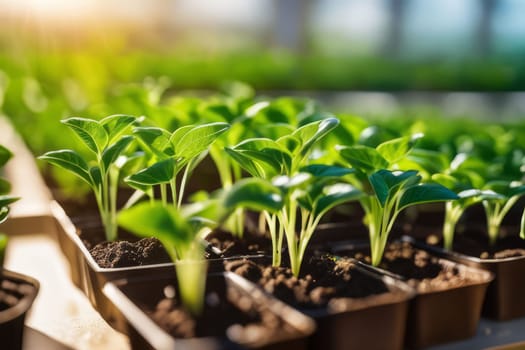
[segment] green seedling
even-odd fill
[[[143,127],[135,128],[133,132],[140,144],[147,154],[149,166],[129,176],[125,180],[129,185],[147,194],[154,199],[153,187],[159,185],[161,200],[164,204],[168,204],[168,187],[170,192],[172,204],[177,207],[181,207],[185,189],[188,180],[196,166],[202,161],[207,154],[209,147],[218,137],[229,129],[229,123],[218,122],[196,126],[192,125],[180,127],[171,133],[161,128],[153,127]],[[177,184],[178,175],[183,173],[179,188]]]
[[[175,265],[181,300],[188,310],[195,315],[200,315],[203,307],[207,266],[207,262],[204,258],[204,247],[201,242],[204,237],[213,228],[224,222],[229,215],[239,206],[269,210],[274,210],[280,207],[281,200],[277,192],[269,186],[255,182],[259,179],[251,179],[250,183],[241,183],[245,191],[242,198],[233,193],[179,208],[157,201],[152,202],[146,201],[124,210],[118,215],[118,221],[120,225],[136,235],[146,237],[154,236],[162,243]]]
[[[126,134],[130,127],[139,121],[136,117],[124,115],[111,115],[99,121],[85,118],[71,118],[63,120],[62,123],[69,127],[78,136],[93,155],[93,159],[85,159],[74,150],[69,149],[47,152],[39,158],[73,173],[87,183],[94,193],[105,232],[107,241],[114,241],[117,237],[117,224],[116,220],[117,210],[117,194],[120,170],[127,160],[122,155],[133,140],[133,136]]]
[[[309,123],[301,127],[292,133],[275,140],[263,138],[248,139],[231,148],[226,148],[227,152],[240,166],[254,177],[264,180],[278,190],[283,200],[283,205],[281,209],[273,212],[266,210],[261,211],[264,225],[260,228],[267,227],[272,241],[272,262],[273,266],[279,266],[281,262],[283,237],[286,237],[292,271],[295,275],[299,275],[302,261],[308,244],[322,216],[330,209],[338,204],[358,198],[362,194],[355,187],[338,183],[334,179],[350,174],[353,170],[334,166],[309,164],[315,144],[337,126],[339,122],[336,118],[327,118],[322,120]],[[243,189],[237,186],[235,190],[243,193]]]
[[[338,147],[341,157],[356,170],[356,186],[367,194],[359,200],[365,212],[365,222],[369,229],[372,265],[378,266],[382,259],[388,238],[397,217],[403,209],[417,204],[453,200],[459,198],[456,194],[442,185],[436,184],[422,183],[422,179],[417,171],[388,170],[404,159],[411,150],[415,142],[422,135],[417,135],[410,137],[401,137],[381,143],[375,148],[362,145],[346,146]]]
[[[493,181],[487,182],[484,188],[487,194],[483,196],[482,202],[485,210],[487,221],[487,228],[490,244],[494,245],[498,238],[502,221],[511,208],[515,205],[519,198],[525,195],[525,184],[519,181],[502,181]],[[522,216],[521,225],[520,236],[524,238],[523,229],[523,223],[525,212]]]

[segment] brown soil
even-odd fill
[[[508,230],[504,227],[501,232],[500,237],[494,246],[490,246],[487,234],[479,231],[469,230],[462,234],[456,234],[454,237],[453,251],[463,254],[484,259],[501,259],[505,258],[525,256],[525,241],[515,234],[507,234],[507,232],[519,232],[518,228]],[[444,243],[436,236],[429,236],[426,241],[432,245],[442,247]]]
[[[312,260],[303,262],[301,277],[297,278],[292,274],[290,268],[280,267],[273,267],[268,263],[256,263],[252,260],[245,259],[225,262],[225,269],[236,273],[263,287],[264,290],[272,294],[279,299],[297,308],[304,309],[310,309],[327,308],[340,310],[342,307],[346,309],[357,307],[358,299],[367,304],[366,297],[381,295],[393,296],[382,280],[373,278],[369,275],[355,268],[354,264],[346,259],[334,260],[328,257],[312,258]],[[350,297],[352,302],[348,303]]]
[[[122,241],[99,243],[89,251],[99,266],[103,268],[112,268],[147,265],[171,262],[170,258],[160,242],[155,238],[144,238],[136,242]]]
[[[220,257],[228,257],[251,254],[271,254],[272,248],[270,239],[266,236],[248,231],[245,232],[242,238],[237,237],[228,232],[220,230],[215,230],[206,237],[206,240],[212,245],[220,251]]]
[[[457,264],[447,264],[438,258],[422,250],[413,248],[409,243],[394,242],[388,245],[385,251],[383,259],[379,267],[400,276],[420,293],[430,292],[440,290],[454,288],[474,283],[480,282],[480,276],[469,274],[467,270],[458,267]],[[370,263],[369,251],[348,252],[357,259],[365,262]]]
[[[102,268],[115,268],[167,263],[172,261],[160,242],[155,238],[146,238],[140,239],[125,231],[119,229],[119,241],[111,242],[106,241],[104,232],[97,217],[87,217],[83,218],[71,218],[77,228],[79,236],[97,264]]]
[[[155,310],[149,310],[150,316],[165,330],[176,338],[206,337],[204,336],[224,337],[227,332],[241,342],[244,336],[244,342],[251,342],[255,339],[267,341],[283,334],[293,334],[295,331],[279,317],[264,307],[259,305],[251,298],[245,295],[235,288],[226,288],[223,284],[220,288],[214,288],[206,294],[206,304],[202,314],[198,317],[192,316],[178,301],[176,296],[162,299],[156,306]],[[175,287],[170,289],[174,291]]]

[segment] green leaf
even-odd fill
[[[135,117],[127,115],[123,115],[119,114],[120,115],[112,115],[104,118],[99,122],[104,128],[107,134],[109,139],[107,144],[112,144],[117,139],[126,131],[126,129],[135,123],[137,119]]]
[[[311,164],[300,169],[301,172],[306,172],[311,174],[316,177],[339,177],[354,173],[355,171],[354,169],[350,168],[336,166],[320,164]]]
[[[495,181],[491,181],[487,183],[484,187],[484,189],[491,190],[507,198],[515,196],[520,196],[525,194],[525,186],[521,182],[511,181],[497,180]]]
[[[133,129],[133,133],[137,138],[140,144],[144,149],[144,150],[148,151],[154,155],[159,159],[164,159],[167,157],[175,155],[170,140],[171,134],[167,131],[163,129],[154,127],[138,127]]]
[[[261,169],[259,165],[249,157],[242,152],[228,147],[226,147],[225,150],[228,155],[234,160],[245,170],[252,176],[254,177],[267,178],[267,173],[262,169]]]
[[[421,134],[417,134],[415,135],[402,137],[390,140],[382,143],[376,148],[378,152],[389,164],[393,164],[401,160],[411,151],[417,140],[424,136]]]
[[[104,174],[108,174],[107,173],[110,167],[116,160],[122,152],[126,149],[133,139],[133,136],[124,136],[119,140],[111,146],[104,150],[102,157],[102,164],[104,168]]]
[[[438,173],[432,175],[431,178],[434,182],[438,183],[452,190],[457,190],[458,184],[458,179],[451,175]]]
[[[100,154],[109,142],[108,135],[104,127],[94,120],[83,118],[77,118],[75,117],[63,120],[62,119],[62,123],[66,125],[72,129],[86,145],[90,150],[96,154]]]
[[[61,150],[49,152],[39,157],[38,158],[46,161],[50,163],[72,172],[90,185],[94,185],[89,174],[89,169],[87,164],[84,160],[79,154],[72,150]]]
[[[176,161],[171,158],[158,162],[147,168],[143,169],[136,173],[126,178],[125,181],[129,183],[135,183],[145,185],[155,185],[164,183],[168,183],[175,175],[175,169]]]
[[[95,166],[89,169],[90,177],[91,177],[95,193],[99,193],[103,190],[102,185],[103,182],[101,170],[98,166]]]
[[[355,168],[366,174],[372,173],[380,169],[384,169],[388,168],[389,164],[387,160],[383,158],[379,152],[375,149],[367,146],[359,145],[355,145],[353,146],[343,146],[339,147],[339,151],[341,156],[351,165]]]
[[[281,137],[275,141],[278,144],[292,154],[301,146],[301,142],[298,137],[291,135],[286,135]]]
[[[8,195],[1,195],[0,198],[0,208],[4,207],[10,204],[15,202],[21,198],[17,197],[16,197]]]
[[[149,202],[142,202],[130,208],[121,211],[118,216],[118,224],[127,230],[139,236],[146,237],[154,236],[164,243],[169,243],[181,251],[190,245],[194,239],[196,234],[188,220],[183,217],[175,207],[169,206],[165,206],[158,202],[151,203]]]
[[[187,161],[188,161],[202,152],[208,149],[209,146],[214,142],[216,138],[229,129],[229,124],[220,122],[217,122],[194,127],[183,135],[180,139],[176,138],[171,139],[175,149],[175,153],[177,157],[183,157]]]
[[[417,175],[417,171],[391,171],[382,169],[374,173],[369,177],[369,181],[381,205],[384,206],[389,197],[392,198],[398,190],[406,184],[414,184],[420,181],[421,178]]]
[[[314,217],[317,217],[323,215],[328,211],[338,205],[359,199],[365,195],[362,191],[348,184],[339,183],[325,187],[324,191],[324,195],[316,201],[314,208]]]
[[[11,191],[11,187],[10,183],[6,180],[2,178],[0,178],[0,195],[8,193]]]
[[[313,122],[305,125],[297,130],[291,135],[297,137],[301,140],[302,144],[300,153],[301,157],[305,157],[311,150],[314,144],[336,127],[339,125],[339,119],[332,117],[331,118],[327,118],[320,121]]]
[[[448,168],[448,162],[447,158],[443,153],[435,151],[423,149],[413,149],[407,156],[408,159],[414,162],[421,168],[430,174],[438,173],[443,172]]]
[[[0,146],[0,168],[2,168],[12,156],[12,154],[10,150],[9,150],[5,147],[1,145]]]
[[[280,190],[265,180],[256,178],[249,178],[241,180],[236,183],[227,191],[224,203],[225,207],[233,211],[237,208],[246,208],[257,211],[262,211],[275,212],[279,210],[283,207],[283,199]]]
[[[4,222],[6,220],[9,213],[9,207],[0,207],[0,223]]]
[[[276,175],[287,173],[291,166],[291,155],[276,142],[270,139],[260,138],[253,138],[244,141],[232,148],[226,148],[226,152],[240,165],[253,176],[269,179]]]
[[[418,184],[420,185],[413,186],[405,190],[401,197],[399,202],[399,206],[398,210],[400,211],[405,208],[416,204],[454,200],[456,200],[459,198],[457,194],[443,186],[436,184]]]

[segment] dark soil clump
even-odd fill
[[[155,238],[144,238],[136,242],[120,241],[99,243],[89,251],[99,266],[103,268],[112,268],[147,265],[153,264],[166,263],[171,261],[169,256],[166,252],[161,243]]]
[[[388,288],[381,279],[373,278],[365,272],[358,270],[350,260],[344,259],[336,261],[326,257],[313,258],[302,267],[302,275],[298,278],[294,276],[289,268],[281,267],[273,267],[268,264],[257,264],[253,261],[244,259],[225,263],[225,269],[236,273],[263,287],[264,290],[272,294],[279,299],[295,307],[302,309],[312,309],[330,307],[336,305],[340,299],[357,299],[390,292]]]

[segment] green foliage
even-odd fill
[[[10,183],[4,178],[0,177],[0,223],[4,222],[7,218],[9,211],[9,204],[13,203],[19,199],[18,197],[11,196],[8,194],[11,189]],[[0,172],[5,165],[12,156],[12,153],[4,146],[0,145]]]
[[[282,239],[286,237],[292,272],[298,277],[306,248],[318,224],[325,213],[339,204],[358,199],[362,194],[358,189],[340,181],[341,177],[351,174],[353,170],[329,165],[312,163],[311,155],[319,141],[337,127],[339,121],[335,118],[328,118],[307,123],[294,131],[275,140],[264,138],[256,138],[248,139],[235,146],[226,148],[227,153],[245,170],[255,178],[234,184],[228,200],[236,206],[247,207],[253,210],[261,211],[272,240],[273,265],[278,267],[281,263]],[[263,207],[244,202],[251,198],[262,198],[261,203],[266,203]],[[269,206],[271,202],[278,206]]]
[[[69,149],[48,152],[38,158],[67,170],[81,179],[90,186],[95,196],[106,235],[107,240],[111,241],[117,239],[117,231],[116,216],[117,190],[120,171],[128,159],[124,154],[133,140],[132,136],[126,134],[132,126],[138,122],[137,118],[125,115],[111,115],[99,121],[83,118],[71,118],[63,120],[62,123],[70,128],[90,151],[91,158],[85,159],[79,152]]]
[[[173,203],[180,207],[188,179],[195,168],[205,157],[211,144],[222,134],[229,129],[229,124],[222,122],[217,122],[194,126],[182,126],[171,133],[164,129],[153,127],[142,127],[133,129],[139,143],[146,152],[148,166],[127,177],[125,181],[131,186],[152,196],[153,196],[153,186],[160,185],[162,201],[166,204],[167,200],[166,186],[171,189],[171,198]],[[177,177],[183,170],[183,176],[179,187],[177,184]]]
[[[120,212],[118,216],[118,224],[138,236],[149,237],[154,236],[162,243],[174,262],[177,273],[178,284],[182,302],[193,314],[197,315],[201,313],[204,301],[204,297],[207,263],[203,256],[204,250],[199,239],[200,230],[192,224],[190,218],[183,216],[179,210],[172,206],[167,206],[159,202],[144,202]]]
[[[421,177],[416,170],[403,171],[399,170],[390,170],[405,159],[414,146],[415,141],[422,136],[418,135],[402,137],[380,143],[377,147],[358,145],[337,147],[343,160],[354,167],[358,173],[357,180],[350,180],[368,195],[361,198],[360,202],[365,212],[365,221],[368,225],[371,248],[372,265],[377,266],[381,261],[388,238],[398,214],[405,208],[424,203],[454,200],[458,198],[456,194],[440,184],[423,183]]]

